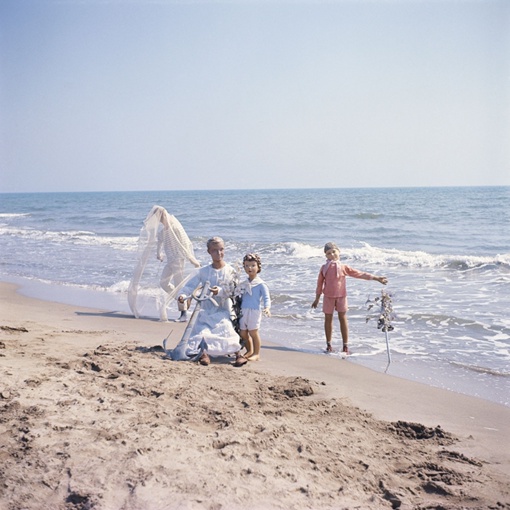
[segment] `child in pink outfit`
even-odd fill
[[[321,294],[324,294],[323,305],[323,311],[325,315],[324,327],[327,345],[327,352],[332,352],[332,344],[333,314],[336,309],[338,313],[343,344],[343,352],[348,354],[348,326],[347,313],[348,307],[347,303],[346,276],[368,280],[375,280],[386,286],[387,281],[386,277],[375,276],[366,272],[362,272],[340,263],[340,251],[335,243],[329,242],[324,246],[324,251],[328,261],[321,268],[318,278],[316,292],[316,298],[311,306],[315,309],[319,303]]]

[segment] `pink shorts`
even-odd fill
[[[326,314],[333,314],[335,310],[338,312],[347,312],[348,309],[347,296],[334,298],[335,297],[329,297],[323,296],[323,312]]]

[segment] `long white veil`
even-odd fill
[[[139,319],[144,308],[156,309],[161,319],[167,320],[167,307],[176,297],[179,290],[196,271],[192,270],[189,265],[200,267],[199,263],[195,257],[192,244],[181,223],[162,206],[155,205],[148,214],[141,229],[138,244],[138,260],[128,290],[128,301],[131,311]]]

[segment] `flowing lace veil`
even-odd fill
[[[151,311],[156,307],[157,312],[162,320],[166,320],[166,310],[169,305],[176,297],[179,291],[196,271],[192,270],[189,265],[200,267],[199,263],[195,257],[192,244],[181,223],[162,206],[154,205],[145,219],[139,235],[137,263],[128,290],[128,301],[131,311],[138,319],[145,308]],[[164,251],[165,259],[162,263]]]

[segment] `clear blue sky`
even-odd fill
[[[178,189],[488,185],[510,185],[510,0],[340,0],[336,1],[92,0],[0,0],[0,192]]]

